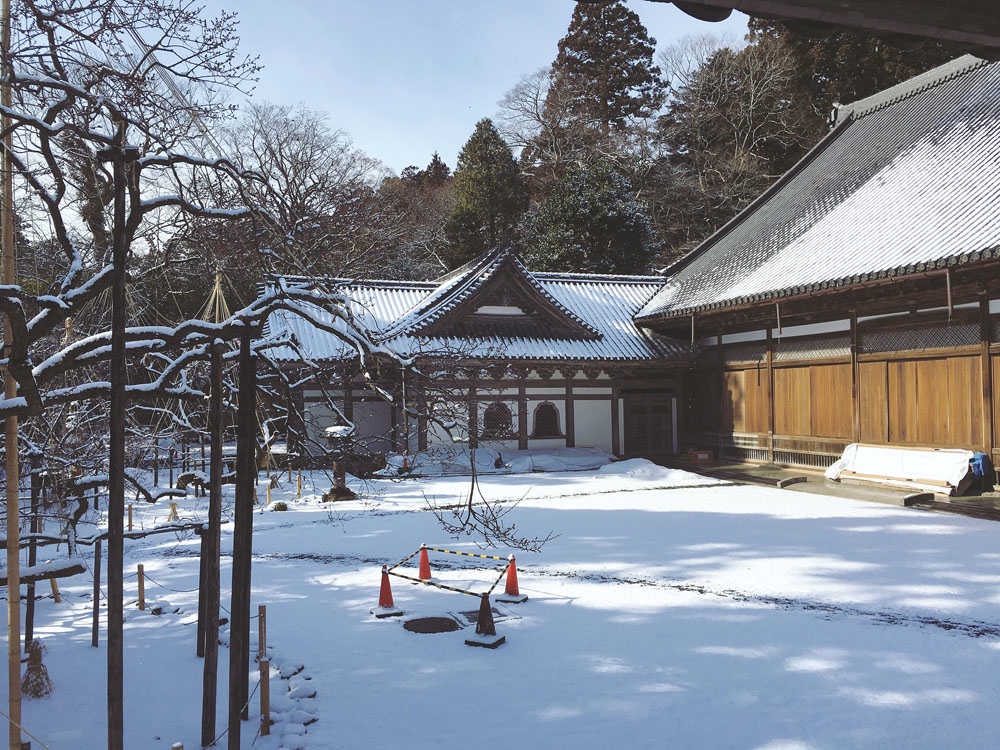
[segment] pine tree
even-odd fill
[[[444,231],[449,242],[447,262],[450,267],[456,267],[491,249],[513,233],[528,204],[528,191],[513,154],[489,118],[485,118],[477,123],[474,133],[460,152],[454,178],[456,207]]]
[[[567,35],[559,42],[559,52],[551,70],[552,87],[563,92],[570,91],[575,118],[579,123],[591,128],[595,127],[604,134],[625,129],[631,119],[653,116],[663,103],[665,90],[658,67],[652,62],[656,41],[650,36],[637,15],[626,7],[621,0],[604,3],[577,3]]]
[[[445,184],[451,175],[451,170],[435,150],[427,167],[423,171],[412,165],[405,168],[400,175],[400,179],[419,188],[420,187],[438,188]]]
[[[430,187],[439,187],[444,184],[451,175],[451,170],[444,161],[440,158],[439,153],[435,151],[430,162],[424,171],[425,179]]]
[[[530,267],[539,270],[634,274],[647,272],[653,249],[651,225],[642,204],[636,200],[629,180],[607,163],[600,162],[590,165],[573,164],[555,184],[533,217],[527,222],[525,232],[528,249],[525,254]]]

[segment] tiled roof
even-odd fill
[[[528,274],[539,295],[596,335],[580,338],[501,335],[466,337],[445,334],[425,335],[421,332],[426,323],[465,299],[469,286],[478,286],[484,274],[489,275],[488,264],[473,264],[458,275],[452,274],[441,283],[324,279],[320,285],[331,293],[344,295],[351,301],[350,310],[358,326],[365,329],[383,347],[403,357],[435,352],[516,361],[580,362],[649,361],[686,356],[692,350],[687,344],[661,336],[635,325],[633,317],[663,284],[661,276],[615,276],[553,273]],[[334,334],[323,330],[292,310],[279,310],[268,318],[268,338],[293,335],[307,357],[318,362],[353,358],[355,350]],[[344,327],[332,315],[310,305],[309,316],[337,329]],[[271,349],[271,356],[288,362],[300,356],[288,346]]]
[[[839,123],[817,147],[740,215],[666,272],[667,283],[637,316],[642,323],[709,310],[743,305],[987,258],[1000,258],[1000,63],[988,63],[966,56],[872,97],[839,109]]]

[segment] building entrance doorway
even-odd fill
[[[676,443],[676,398],[662,394],[623,394],[624,432],[624,452],[627,457],[645,457],[653,460],[666,457],[674,452]]]

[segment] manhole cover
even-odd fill
[[[408,631],[420,633],[439,633],[455,631],[459,629],[459,623],[454,619],[447,617],[426,617],[413,619],[405,622],[403,627]]]

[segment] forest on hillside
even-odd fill
[[[38,414],[51,402],[67,414],[40,421],[43,426],[79,419],[78,402],[106,393],[105,364],[114,275],[124,273],[129,347],[138,364],[136,394],[198,400],[185,366],[207,356],[205,345],[238,335],[242,319],[262,320],[289,295],[314,295],[305,283],[275,299],[258,301],[258,285],[267,276],[435,279],[501,243],[515,248],[533,270],[621,274],[652,273],[684,255],[743,209],[827,133],[833,105],[863,98],[954,57],[954,51],[935,45],[907,52],[845,32],[818,41],[793,34],[773,22],[753,21],[744,39],[686,38],[661,50],[625,2],[577,3],[550,65],[514,80],[492,116],[479,119],[453,166],[430,153],[425,164],[393,174],[318,111],[261,102],[235,110],[227,95],[250,93],[260,67],[256,57],[241,53],[236,13],[209,18],[191,3],[124,0],[79,9],[56,0],[20,0],[14,5],[11,47],[4,64],[13,102],[5,109],[14,177],[13,222],[16,268],[0,299],[15,345],[7,362],[23,397],[6,399],[0,413]],[[217,280],[234,313],[222,332],[200,326]],[[177,358],[164,355],[194,342],[202,348]]]
[[[275,220],[261,223],[258,212],[224,222],[214,215],[197,216],[146,232],[130,276],[137,318],[152,323],[175,322],[195,316],[208,297],[218,270],[234,307],[250,302],[265,272],[416,280],[438,277],[501,242],[515,246],[534,270],[649,274],[684,255],[745,207],[825,135],[835,103],[858,100],[957,56],[938,44],[907,52],[845,31],[822,40],[797,36],[775,22],[752,20],[745,39],[724,39],[708,33],[684,39],[659,51],[636,14],[621,1],[577,4],[551,65],[515,80],[491,117],[481,118],[452,166],[435,154],[396,175],[358,148],[324,113],[260,101],[236,112],[197,100],[212,148],[239,169],[263,176],[236,191],[219,181],[201,181],[198,199],[224,205],[253,203]],[[76,213],[96,248],[110,239],[100,211],[108,207],[109,178],[79,163],[81,197]],[[35,272],[52,254],[53,241],[29,217],[19,218],[19,274],[44,287],[46,275]],[[179,144],[200,135],[177,122],[172,127]]]
[[[659,51],[637,15],[621,1],[602,4],[578,3],[551,66],[520,77],[504,96],[496,113],[479,121],[453,165],[445,164],[435,152],[424,167],[410,166],[397,176],[380,174],[377,163],[350,149],[345,135],[322,130],[323,121],[307,111],[272,108],[251,111],[249,115],[345,148],[337,152],[340,170],[318,169],[316,175],[337,172],[347,177],[336,187],[342,194],[323,205],[300,204],[302,215],[318,216],[314,270],[322,272],[390,278],[435,278],[502,242],[514,245],[534,270],[648,274],[679,258],[732,218],[819,141],[828,129],[834,104],[863,98],[953,58],[955,52],[937,45],[906,51],[846,32],[824,39],[806,39],[773,22],[753,20],[745,39],[725,39],[708,33],[684,39]],[[319,197],[331,193],[304,185],[287,187]]]

